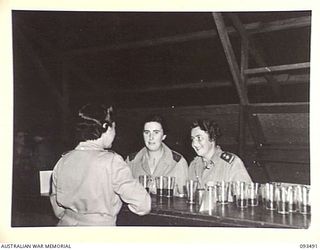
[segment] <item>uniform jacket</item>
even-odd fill
[[[130,169],[121,156],[113,152],[99,149],[88,146],[84,143],[80,143],[75,149],[62,156],[54,168],[52,178],[52,193],[50,196],[51,203],[55,214],[60,220],[59,225],[115,225],[116,221],[116,217],[122,205],[121,199],[128,204],[129,209],[133,212],[139,215],[147,214],[151,208],[151,197],[132,175]]]
[[[155,194],[155,185],[154,178],[157,176],[171,176],[175,177],[175,181],[176,185],[174,191],[174,195],[177,196],[180,194],[183,194],[185,183],[188,178],[188,166],[187,162],[184,157],[180,154],[172,150],[167,146],[163,142],[162,144],[164,152],[157,165],[155,169],[153,174],[151,174],[150,169],[148,163],[147,155],[147,151],[146,147],[142,148],[139,152],[129,155],[126,160],[131,168],[134,178],[137,178],[141,175],[150,175],[153,181],[151,185],[150,191]]]
[[[210,162],[208,163],[201,157],[197,156],[190,164],[189,171],[189,178],[194,180],[198,180],[203,188],[205,184],[210,181],[214,182],[219,181],[224,181],[228,182],[235,181],[240,181],[251,182],[251,179],[241,159],[236,155],[232,153],[222,151],[220,147],[217,146],[214,154],[211,158]]]

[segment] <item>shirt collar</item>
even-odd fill
[[[162,142],[162,147],[163,151],[161,156],[160,159],[165,158],[167,158],[170,152],[170,150],[166,144]],[[148,155],[147,148],[145,147],[139,152],[142,152],[143,161],[145,158],[146,160],[148,159]]]
[[[215,151],[213,155],[210,159],[211,160],[207,160],[204,158],[202,158],[202,161],[205,169],[209,169],[214,166],[215,162],[216,163],[220,156],[222,152],[221,147],[217,145],[215,149]]]
[[[75,149],[78,150],[95,150],[102,151],[104,150],[101,146],[100,144],[93,142],[95,141],[87,140],[89,141],[80,142]]]

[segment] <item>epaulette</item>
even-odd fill
[[[134,159],[138,152],[134,152],[136,153],[132,153],[128,155],[129,161],[132,161]]]
[[[222,154],[221,152],[220,158],[229,163],[230,164],[231,164],[235,157],[235,155],[231,153],[227,152],[223,152]]]
[[[173,159],[177,162],[179,162],[182,157],[183,156],[178,153],[174,151],[172,151]]]
[[[69,153],[71,150],[69,150],[64,152],[60,155],[63,156]]]

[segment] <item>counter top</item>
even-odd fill
[[[152,208],[151,213],[145,216],[138,216],[129,211],[129,209],[125,205],[118,216],[117,225],[121,226],[195,226],[206,226],[229,227],[255,227],[278,228],[308,228],[310,224],[311,216],[298,213],[292,213],[284,215],[280,214],[275,211],[267,210],[261,205],[254,207],[250,207],[242,209],[238,208],[233,202],[225,205],[217,204],[212,210],[200,212],[200,205],[189,205],[185,198],[174,197],[170,199],[166,198],[159,198],[153,195],[152,196]]]

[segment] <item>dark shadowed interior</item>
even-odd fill
[[[190,144],[190,123],[197,118],[215,119],[219,124],[223,133],[219,143],[223,149],[238,154],[243,160],[252,179],[257,182],[275,181],[293,183],[310,184],[309,135],[309,116],[311,11],[235,12],[212,13],[208,12],[80,12],[58,11],[24,11],[14,10],[12,14],[13,27],[14,109],[14,126],[15,136],[20,132],[26,133],[30,149],[35,149],[34,136],[41,135],[48,140],[48,149],[41,152],[42,169],[52,169],[62,153],[74,148],[73,127],[77,112],[82,105],[91,102],[101,102],[114,105],[116,111],[117,133],[113,149],[124,157],[139,150],[143,146],[141,122],[150,113],[160,113],[166,120],[169,128],[166,143],[173,149],[183,154],[189,163],[195,155]],[[34,226],[33,222],[23,218],[19,209],[28,203],[33,211],[32,202],[27,202],[29,196],[36,196],[39,192],[39,180],[36,173],[33,177],[35,181],[22,194],[14,207],[13,226]],[[52,218],[48,218],[35,224],[47,225]],[[14,187],[13,193],[18,192]]]

